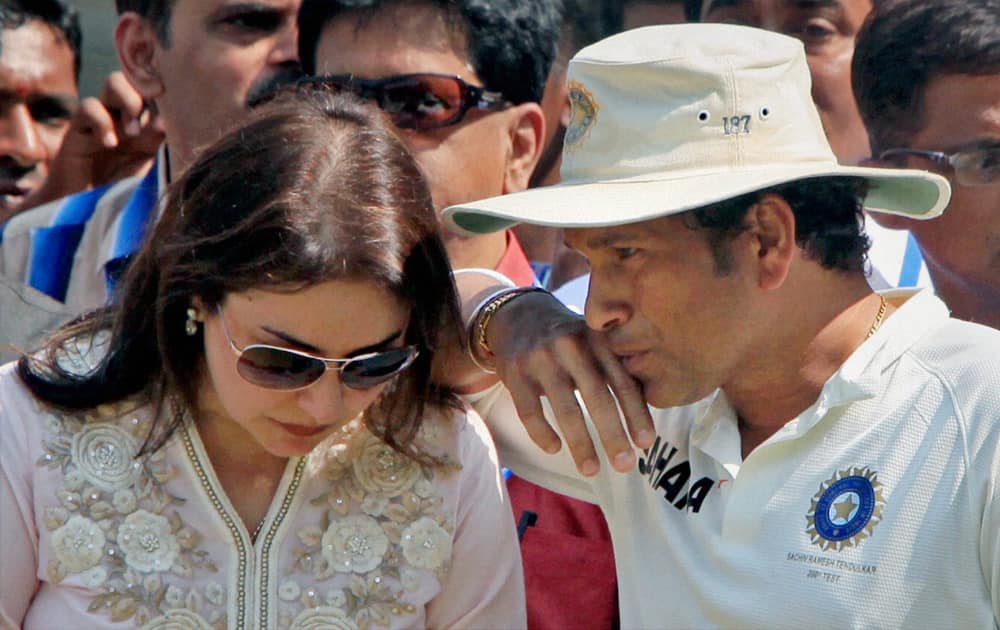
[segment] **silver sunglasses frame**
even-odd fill
[[[325,370],[314,380],[302,386],[289,388],[269,387],[249,380],[237,369],[240,376],[250,384],[263,389],[282,391],[297,391],[316,385],[329,370],[341,372],[348,364],[386,353],[384,352],[372,352],[354,357],[337,359],[322,357],[305,352],[284,347],[267,344],[251,344],[241,348],[236,345],[224,315],[221,302],[217,306],[217,312],[230,347],[237,356],[237,363],[244,353],[253,349],[263,349],[287,353],[312,360],[319,361],[324,364]],[[391,350],[408,350],[410,354],[408,358],[387,381],[405,371],[416,360],[420,353],[416,346],[410,345],[397,348]],[[359,390],[368,388],[353,387],[341,378],[341,384],[351,389]]]

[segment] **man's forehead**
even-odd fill
[[[564,239],[567,245],[578,250],[598,250],[627,245],[642,240],[646,240],[657,237],[663,231],[665,222],[672,221],[672,216],[635,223],[613,226],[578,228],[565,228],[564,233]]]
[[[954,74],[934,77],[924,89],[922,124],[920,130],[910,143],[912,147],[949,152],[982,148],[1000,145],[1000,75],[974,75]],[[963,112],[961,116],[954,116],[955,111]]]
[[[390,5],[371,10],[345,12],[336,16],[325,25],[318,42],[316,65],[320,74],[351,73],[363,78],[379,78],[387,75],[426,72],[437,72],[461,75],[468,80],[474,72],[468,59],[465,37],[450,27],[442,11],[430,5],[405,3]]]
[[[465,26],[457,14],[450,12],[443,6],[433,3],[418,1],[414,2],[399,2],[377,3],[373,7],[339,11],[326,25],[337,24],[348,25],[357,39],[373,32],[400,36],[403,40],[398,45],[408,44],[415,38],[423,45],[447,46],[457,49],[464,49],[467,43]]]
[[[301,4],[301,0],[174,0],[170,9],[174,12],[182,8],[196,8],[206,13],[213,12],[219,9],[245,9],[249,10],[260,9],[266,9],[289,10],[297,12]]]
[[[64,83],[76,87],[73,52],[66,41],[54,27],[36,20],[30,20],[15,28],[0,30],[0,69],[11,77],[16,77],[20,81],[31,83],[40,82]]]
[[[206,20],[210,21],[219,16],[244,13],[275,12],[280,13],[294,22],[301,5],[301,0],[172,0],[170,11],[170,23],[185,22],[192,19],[199,21]]]
[[[869,0],[704,0],[702,7],[702,15],[706,16],[715,11],[726,9],[746,9],[753,8],[759,11],[783,9],[793,9],[806,10],[820,8],[841,7],[848,2],[865,2]]]

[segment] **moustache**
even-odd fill
[[[2,156],[0,159],[0,179],[17,181],[35,169],[35,164],[25,166],[20,164],[12,156]]]
[[[281,70],[276,74],[252,86],[248,93],[246,103],[248,108],[254,108],[261,104],[270,100],[285,87],[296,83],[303,75],[301,68],[296,65],[287,67]]]

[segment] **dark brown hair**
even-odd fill
[[[369,429],[399,451],[406,452],[424,414],[425,404],[451,403],[451,395],[431,383],[431,366],[438,340],[449,327],[461,327],[456,295],[429,192],[416,164],[376,110],[352,97],[301,89],[283,94],[260,108],[253,121],[213,144],[169,191],[162,218],[125,273],[114,304],[60,330],[34,359],[24,356],[17,367],[21,378],[39,399],[65,408],[85,409],[143,392],[152,392],[161,411],[169,405],[171,413],[160,413],[143,451],[157,450],[183,422],[185,408],[194,409],[204,350],[202,332],[190,337],[185,332],[186,311],[197,296],[210,312],[231,293],[257,288],[289,292],[333,279],[360,279],[377,283],[412,307],[406,342],[418,346],[421,354],[407,372],[396,378],[364,415]],[[91,372],[66,366],[65,358],[99,334],[109,334],[105,352]]]
[[[886,2],[876,6],[857,36],[852,65],[853,89],[875,156],[890,148],[909,147],[912,137],[924,127],[924,91],[934,79],[949,75],[983,76],[1000,74],[1000,0],[922,0],[918,2]],[[968,115],[964,112],[953,112],[955,116]]]
[[[316,74],[318,48],[325,27],[346,14],[359,18],[360,24],[396,7],[410,5],[431,7],[439,12],[467,49],[454,51],[467,60],[484,86],[491,90],[498,91],[509,101],[515,104],[541,101],[549,72],[557,51],[560,28],[558,0],[416,0],[303,0],[298,16],[299,38],[299,59],[306,74]]]
[[[134,12],[146,19],[154,26],[155,31],[160,39],[161,43],[165,45],[169,43],[170,25],[173,6],[176,0],[115,0],[116,8],[119,15],[128,12]]]
[[[778,185],[686,212],[683,216],[688,227],[705,231],[715,259],[716,270],[719,275],[726,275],[733,269],[729,246],[732,240],[746,229],[744,220],[750,208],[766,194],[775,194],[783,198],[793,210],[795,217],[796,242],[809,258],[819,263],[823,268],[845,272],[864,271],[870,240],[864,232],[863,200],[868,190],[867,181],[852,177],[814,177]]]

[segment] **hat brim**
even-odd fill
[[[444,222],[451,230],[467,234],[483,234],[505,229],[519,223],[557,227],[602,227],[640,222],[676,214],[789,182],[822,177],[861,177],[869,182],[869,190],[863,205],[870,211],[901,215],[917,219],[929,219],[940,215],[950,199],[950,187],[945,177],[923,171],[840,166],[824,164],[712,171],[659,178],[648,177],[587,183],[562,183],[449,207],[443,211]]]

